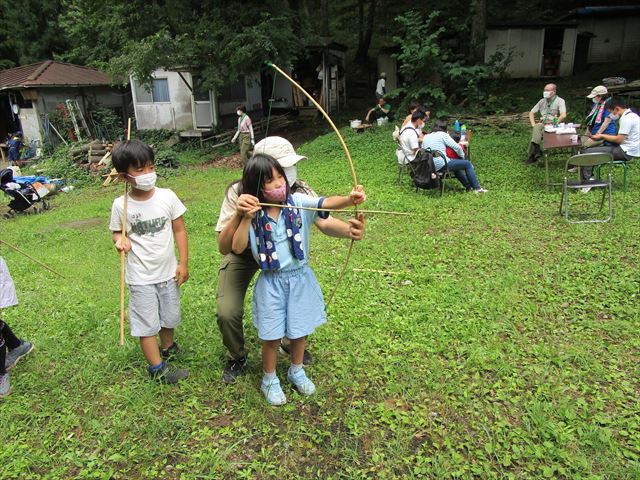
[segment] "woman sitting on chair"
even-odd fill
[[[466,159],[466,155],[464,149],[447,133],[447,122],[443,120],[437,120],[434,125],[431,132],[425,136],[421,146],[425,150],[438,151],[444,155],[448,146],[460,157],[459,159],[447,158],[446,168],[454,174],[467,191],[473,191],[478,194],[487,192],[487,190],[481,187],[474,169],[473,165],[470,160]],[[445,160],[439,156],[434,156],[433,159],[436,170],[439,171],[445,168]]]

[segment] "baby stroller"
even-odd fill
[[[6,219],[14,217],[19,213],[25,212],[30,213],[37,213],[49,209],[49,204],[43,197],[49,192],[40,183],[34,182],[33,184],[27,183],[15,183],[13,176],[13,170],[8,168],[0,171],[0,188],[5,194],[11,198],[8,206],[10,210],[2,216]],[[42,206],[34,205],[42,201]]]

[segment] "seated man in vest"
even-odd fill
[[[607,102],[606,107],[609,113],[609,118],[613,121],[617,121],[619,126],[617,134],[606,134],[600,133],[589,137],[596,141],[603,140],[611,145],[586,148],[585,153],[597,153],[602,152],[611,153],[614,161],[628,161],[636,157],[640,157],[640,117],[629,108],[626,100],[621,97],[615,97]],[[592,173],[592,168],[582,168],[582,179],[585,180],[591,177]],[[588,187],[583,189],[585,193],[589,190]]]
[[[557,89],[556,85],[551,83],[544,86],[543,97],[529,112],[529,118],[532,129],[532,136],[529,148],[528,155],[527,164],[535,163],[542,155],[542,148],[544,125],[551,125],[563,122],[566,116],[566,105],[564,100],[557,95]],[[536,113],[540,115],[540,121],[536,123],[535,118]]]

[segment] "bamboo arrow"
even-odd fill
[[[1,239],[0,238],[0,243],[5,245],[31,260],[49,271],[62,278],[67,279],[63,275],[56,271],[51,268],[42,262],[34,258],[21,250],[17,247]]]
[[[324,208],[306,207],[284,204],[262,203],[262,202],[257,204],[262,207],[292,208],[302,210],[325,212],[340,213],[353,213],[353,210],[347,209],[338,209]],[[381,214],[403,216],[410,216],[410,213],[378,210],[366,210],[358,209],[358,213],[375,214]]]

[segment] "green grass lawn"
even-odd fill
[[[407,183],[399,187],[389,128],[360,135],[344,133],[369,199],[365,208],[411,212],[411,217],[374,216],[368,219],[366,239],[355,246],[349,269],[329,310],[329,321],[309,341],[316,362],[308,370],[319,391],[306,400],[285,387],[290,402],[282,408],[268,407],[258,389],[261,376],[259,342],[247,313],[246,330],[251,353],[248,373],[230,387],[220,381],[224,353],[215,318],[216,275],[220,259],[213,231],[226,184],[239,177],[239,171],[189,166],[159,184],[173,188],[187,205],[191,280],[182,288],[183,322],[176,337],[186,351],[181,363],[190,369],[191,378],[179,386],[162,386],[148,380],[138,344],[128,336],[124,349],[118,346],[119,296],[119,262],[108,233],[109,206],[122,187],[88,187],[54,198],[52,211],[0,222],[0,235],[67,275],[63,281],[6,248],[0,247],[16,283],[21,304],[2,314],[18,334],[36,343],[35,352],[12,371],[13,393],[0,402],[0,478],[105,479],[292,478],[511,478],[640,479],[639,329],[640,167],[634,164],[623,212],[620,169],[616,171],[615,219],[609,224],[570,225],[558,216],[559,190],[543,189],[544,169],[523,166],[528,138],[526,129],[474,133],[473,158],[486,195],[467,194],[453,181],[443,198],[415,193]],[[323,194],[345,194],[352,188],[349,169],[336,137],[330,133],[298,149],[310,158],[299,167],[299,175]],[[336,280],[349,244],[314,232],[311,261],[327,297]],[[600,193],[571,195],[571,202],[596,204]],[[282,379],[288,362],[281,357],[278,368]],[[563,177],[557,156],[552,175]]]

